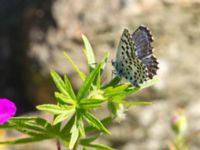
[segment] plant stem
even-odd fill
[[[57,150],[61,150],[61,146],[59,140],[56,140]]]

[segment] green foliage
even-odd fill
[[[84,43],[85,49],[84,47],[83,51],[87,59],[88,64],[90,69],[94,69],[95,67],[95,62],[96,64],[94,55],[93,50],[89,42],[89,41],[85,35],[82,35],[82,38]]]
[[[56,104],[46,104],[40,105],[36,107],[38,110],[48,112],[53,115],[53,119],[52,123],[38,117],[16,117],[12,118],[9,122],[1,126],[0,125],[0,129],[15,129],[22,133],[29,135],[29,137],[12,141],[8,141],[0,142],[0,144],[18,144],[39,141],[49,139],[55,139],[61,141],[70,149],[77,149],[77,145],[82,145],[85,150],[89,147],[97,149],[112,150],[113,148],[100,144],[95,144],[94,141],[98,138],[104,133],[111,135],[110,131],[106,127],[106,125],[110,124],[116,115],[120,105],[128,107],[133,105],[150,104],[152,102],[129,102],[124,100],[128,95],[136,93],[142,89],[150,86],[157,82],[157,79],[148,82],[139,88],[134,87],[129,84],[120,84],[120,78],[116,77],[109,82],[105,84],[101,84],[101,75],[107,63],[107,60],[109,56],[109,53],[106,53],[100,62],[96,64],[94,55],[93,50],[87,38],[84,35],[82,36],[85,47],[83,50],[86,57],[88,63],[89,73],[88,75],[84,74],[72,60],[67,53],[63,53],[67,59],[72,65],[79,76],[83,82],[81,87],[76,95],[69,80],[65,74],[63,78],[55,71],[51,70],[50,74],[58,90],[55,93]],[[107,103],[110,114],[105,118],[101,120],[96,117],[92,112],[93,108],[97,109],[102,106],[103,103]],[[95,136],[91,136],[90,132],[96,132]]]

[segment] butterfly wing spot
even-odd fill
[[[125,52],[125,48],[122,44],[122,50],[124,50]],[[122,52],[123,52],[124,51],[122,51]]]
[[[126,50],[126,54],[129,59],[130,57],[128,50],[127,52]]]
[[[143,83],[143,81],[144,80],[140,79],[140,83]]]
[[[138,78],[137,77],[137,72],[135,72],[134,75],[134,79]]]
[[[140,69],[138,64],[136,64],[136,68],[139,70]]]
[[[121,39],[122,42],[125,43],[126,46],[128,43],[125,39]]]

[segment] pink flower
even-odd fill
[[[17,109],[14,103],[8,99],[6,98],[0,98],[0,125],[4,124],[6,122],[12,117],[15,115]]]

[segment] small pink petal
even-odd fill
[[[172,118],[171,119],[171,123],[174,124],[176,123],[179,117],[179,115],[177,114],[173,114]]]
[[[6,122],[12,117],[15,115],[17,109],[14,103],[8,99],[6,98],[0,98],[0,125],[4,124]]]

